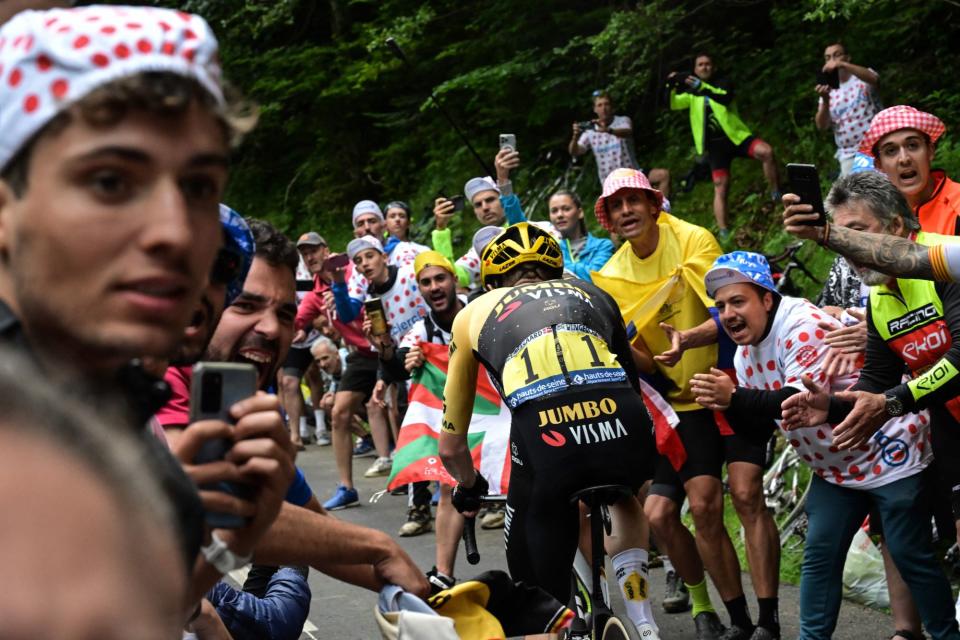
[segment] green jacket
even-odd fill
[[[704,154],[704,142],[706,127],[706,105],[709,100],[710,107],[722,129],[734,145],[738,145],[751,135],[751,131],[742,121],[734,109],[732,101],[723,99],[728,93],[727,89],[719,88],[702,81],[696,93],[678,93],[671,87],[670,96],[670,109],[675,110],[689,109],[691,128],[697,154]],[[720,96],[719,100],[710,96]]]

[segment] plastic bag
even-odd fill
[[[866,606],[877,608],[889,608],[889,599],[883,559],[880,551],[863,528],[857,530],[846,558],[843,574],[843,594],[845,598]]]

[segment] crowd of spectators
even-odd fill
[[[231,145],[255,125],[255,115],[223,87],[216,38],[202,17],[158,8],[95,6],[20,12],[0,28],[0,436],[5,463],[0,501],[10,512],[4,556],[18,594],[0,604],[6,630],[53,637],[123,637],[132,624],[146,639],[191,634],[198,638],[298,637],[310,608],[309,568],[375,591],[390,583],[423,597],[452,587],[463,518],[451,503],[451,486],[421,478],[396,490],[409,496],[401,537],[436,533],[435,565],[418,568],[390,534],[336,519],[330,512],[360,505],[353,460],[371,454],[366,479],[395,474],[411,378],[427,366],[426,345],[450,345],[454,319],[481,291],[481,254],[505,227],[536,217],[561,248],[564,276],[591,282],[616,300],[645,389],[678,419],[674,430],[656,435],[661,455],[642,507],[667,571],[666,612],[689,610],[698,639],[779,639],[779,542],[761,487],[767,443],[779,430],[814,476],[806,507],[810,523],[802,570],[800,638],[830,638],[840,610],[842,557],[865,517],[882,538],[897,638],[960,638],[950,588],[932,548],[930,518],[937,514],[942,536],[953,540],[960,517],[960,480],[951,462],[960,414],[960,297],[955,285],[948,247],[960,231],[960,187],[932,164],[945,126],[937,117],[903,104],[879,111],[876,71],[854,64],[842,43],[827,46],[815,123],[834,131],[841,174],[825,201],[830,223],[808,225],[809,205],[782,190],[774,150],[739,119],[732,85],[717,75],[711,54],[695,55],[691,72],[668,77],[670,108],[689,111],[695,151],[712,167],[717,235],[684,219],[684,211],[668,201],[668,169],[639,170],[630,118],[615,114],[610,94],[593,92],[594,121],[573,123],[569,154],[594,156],[603,193],[591,208],[573,190],[557,190],[543,211],[527,211],[510,176],[521,164],[519,151],[504,146],[494,160],[496,176],[464,176],[463,197],[437,197],[428,245],[410,238],[411,205],[363,199],[352,206],[353,241],[330,247],[330,229],[311,229],[294,241],[270,224],[222,205]],[[840,252],[817,305],[781,294],[762,254],[725,250],[730,166],[737,156],[760,161],[773,197],[784,202],[787,230]],[[255,393],[226,408],[223,419],[197,419],[194,365],[199,361],[242,365],[255,372]],[[335,490],[316,495],[295,460],[308,446],[330,447],[337,471]],[[741,523],[758,614],[752,618],[733,544],[722,519],[725,487]],[[462,256],[456,254],[449,222],[460,207],[472,209],[481,227]],[[484,528],[510,527],[502,508],[481,515]],[[895,250],[855,234],[867,231],[907,243]],[[708,575],[729,617],[723,624],[706,587]],[[898,261],[915,244],[932,247],[907,266]],[[222,577],[249,564],[252,568],[241,586]],[[590,211],[610,239],[587,231]],[[680,517],[686,500],[695,525],[693,534]],[[917,265],[931,265],[931,275],[915,279]],[[216,446],[228,453],[209,460],[203,454]]]

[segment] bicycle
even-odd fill
[[[812,475],[793,447],[786,443],[783,449],[763,478],[763,493],[765,502],[773,517],[779,531],[781,547],[791,549],[800,546],[805,538],[807,521],[804,509],[807,496],[811,487]]]
[[[570,627],[561,633],[560,640],[642,640],[635,626],[629,618],[619,616],[613,612],[603,595],[601,572],[605,560],[604,533],[609,535],[611,528],[610,505],[633,495],[632,489],[624,485],[597,485],[575,492],[569,499],[574,504],[582,501],[590,510],[589,520],[592,557],[591,570],[592,583],[589,594],[590,605],[585,616],[580,614],[580,606],[574,610],[575,616]],[[479,563],[480,555],[476,543],[474,518],[467,518],[464,523],[463,538],[468,562],[475,564]],[[486,503],[496,503],[505,502],[505,496],[486,496],[481,500]]]
[[[817,285],[822,285],[823,281],[817,278],[797,255],[803,246],[803,242],[797,242],[786,246],[780,254],[765,256],[770,266],[776,290],[784,295],[796,296],[801,293],[800,289],[791,278],[791,272],[798,270],[807,278]]]

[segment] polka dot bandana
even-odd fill
[[[4,167],[30,139],[58,114],[99,87],[121,78],[144,72],[170,72],[197,80],[219,103],[223,103],[217,41],[203,18],[188,13],[158,8],[115,6],[89,6],[79,8],[21,12],[0,28],[0,168]]]
[[[613,195],[619,190],[629,188],[645,190],[656,198],[658,208],[662,208],[664,198],[662,193],[658,190],[653,188],[645,174],[640,170],[625,168],[621,168],[610,173],[604,181],[602,194],[598,199],[595,206],[595,214],[600,225],[609,232],[613,231],[606,208],[606,198]]]
[[[705,282],[707,293],[711,298],[715,296],[717,290],[727,285],[737,283],[753,283],[779,295],[775,287],[769,265],[765,257],[756,253],[744,251],[734,251],[717,258],[711,268],[705,276]]]
[[[880,111],[871,122],[870,127],[863,137],[859,148],[860,152],[872,155],[874,146],[887,134],[904,129],[915,129],[927,135],[930,139],[931,143],[935,143],[944,132],[946,128],[943,122],[932,114],[920,111],[913,107],[905,105],[898,105]]]

